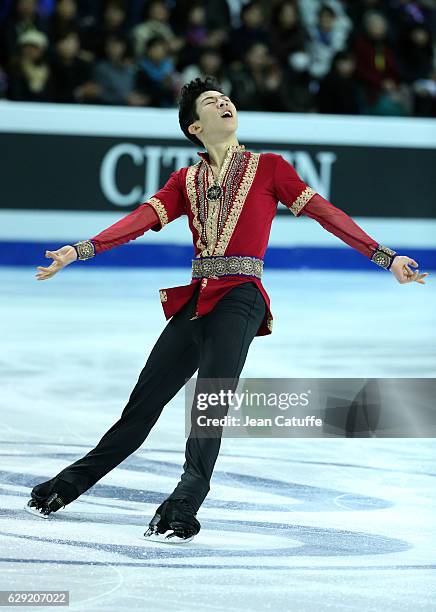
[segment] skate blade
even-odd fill
[[[24,510],[30,514],[39,518],[44,519],[52,519],[55,512],[51,512],[48,516],[40,512],[36,507],[32,506],[30,506],[28,501],[28,503],[24,506]],[[66,508],[64,507],[63,507],[56,511],[61,512]]]
[[[166,532],[162,533],[151,532],[151,534],[149,529],[141,539],[152,542],[165,544],[176,545],[185,544],[190,542],[194,539],[194,535],[185,539],[178,536],[171,530],[167,530]]]
[[[37,508],[30,506],[27,503],[24,507],[24,510],[30,514],[34,516],[36,516],[42,519],[48,519],[49,517],[49,515],[45,515],[40,512]]]

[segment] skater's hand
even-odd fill
[[[390,268],[390,270],[401,285],[402,284],[416,281],[420,284],[425,284],[424,278],[430,274],[428,273],[419,273],[419,270],[413,270],[408,266],[412,266],[418,269],[418,263],[414,260],[407,256],[396,256]]]
[[[36,275],[37,280],[45,280],[50,278],[63,268],[73,262],[77,260],[77,254],[76,250],[73,246],[67,245],[55,251],[45,251],[45,257],[53,259],[53,261],[48,267],[38,266],[37,269],[39,271]]]

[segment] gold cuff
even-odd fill
[[[76,250],[79,260],[85,260],[91,258],[95,256],[95,249],[93,244],[91,240],[83,240],[85,241],[80,241],[72,245]]]
[[[389,270],[391,266],[396,255],[396,252],[385,246],[378,245],[371,258],[371,262],[372,261],[381,267]]]

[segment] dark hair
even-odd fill
[[[156,4],[163,4],[166,8],[166,4],[165,0],[152,0],[149,2],[144,2],[143,8],[141,12],[141,21],[146,21],[150,19],[151,7]]]
[[[145,44],[145,52],[147,52],[154,46],[158,45],[162,45],[166,47],[167,48],[168,47],[167,42],[162,36],[153,36],[147,40]]]
[[[57,36],[54,36],[52,41],[55,44],[59,43],[59,42],[64,40],[72,35],[74,35],[78,37],[80,43],[81,45],[81,40],[80,31],[75,27],[68,27],[68,28],[58,33]]]
[[[111,33],[105,38],[104,43],[104,55],[107,55],[106,50],[108,43],[114,42],[116,43],[120,43],[124,46],[124,50],[122,54],[122,59],[126,58],[129,54],[129,42],[125,35],[118,33]]]
[[[276,28],[280,28],[280,23],[281,13],[286,6],[289,5],[293,6],[296,13],[296,29],[301,28],[301,16],[298,4],[297,5],[296,0],[280,0],[275,6],[271,16],[271,24]]]
[[[338,51],[334,56],[331,63],[330,74],[335,74],[337,71],[337,63],[340,61],[346,60],[350,60],[355,61],[355,59],[354,55],[351,50],[347,49],[342,50],[344,51]]]
[[[253,8],[260,8],[263,13],[263,7],[261,3],[257,0],[252,0],[242,6],[240,10],[240,19],[242,20],[246,13],[250,11]]]
[[[124,0],[107,0],[104,4],[103,8],[103,12],[104,12],[110,7],[114,6],[119,9],[125,12],[126,14],[126,6]]]
[[[327,13],[332,17],[337,17],[337,15],[335,11],[331,6],[324,4],[322,5],[321,5],[318,11],[318,19],[323,13]]]
[[[222,88],[216,79],[211,76],[207,76],[203,79],[198,77],[183,86],[180,93],[179,102],[179,122],[181,130],[190,141],[197,146],[204,147],[203,143],[194,135],[188,132],[188,127],[197,120],[199,119],[196,109],[196,100],[203,92],[211,90],[222,92]]]

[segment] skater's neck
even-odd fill
[[[218,170],[222,165],[226,157],[229,148],[233,146],[238,146],[239,142],[235,136],[231,137],[222,141],[211,143],[205,143],[205,145],[209,158],[210,165],[214,168]]]

